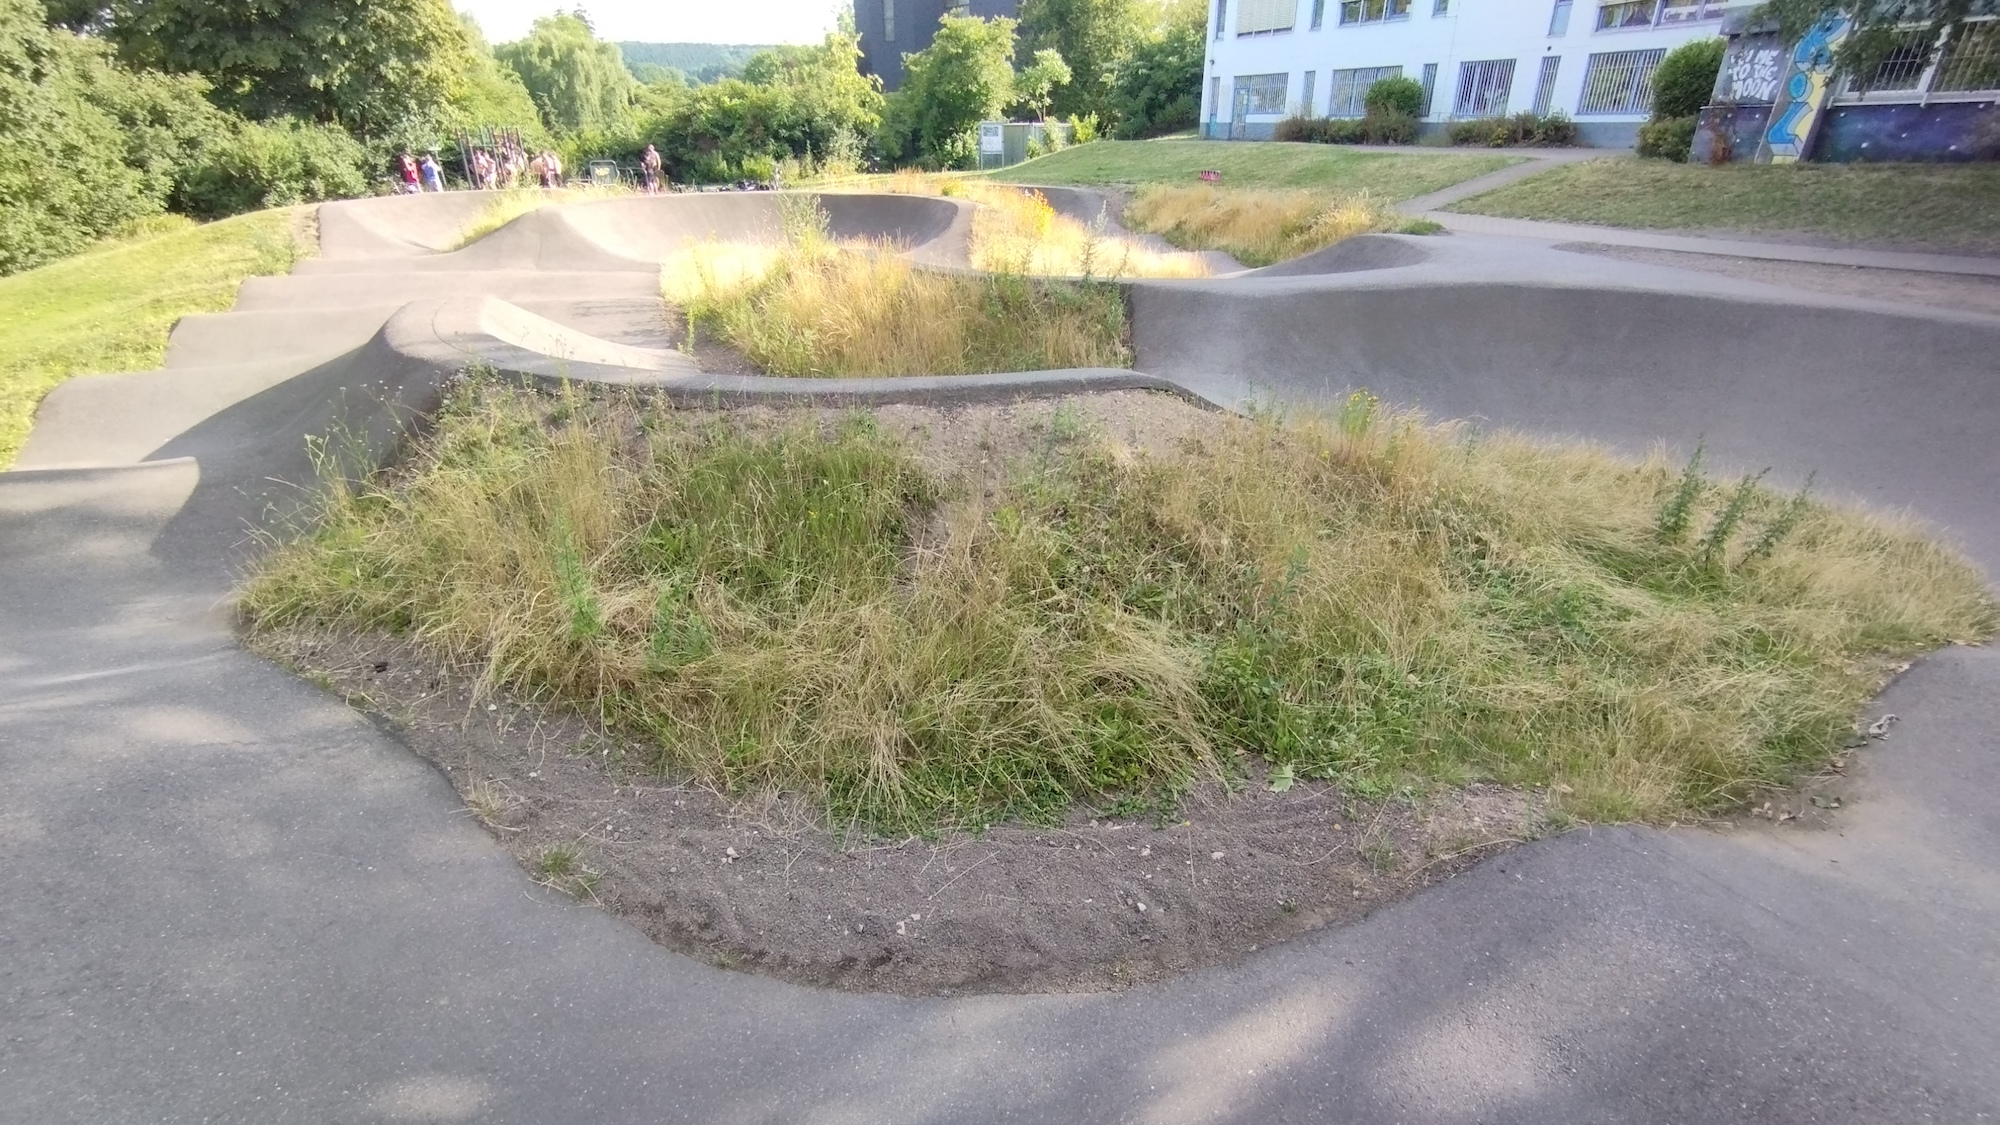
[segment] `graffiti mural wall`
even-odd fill
[[[1754,159],[1760,163],[1793,163],[1806,159],[1836,87],[1834,54],[1851,30],[1851,21],[1845,16],[1836,15],[1815,24],[1791,50],[1770,118]]]
[[[2000,96],[1911,97],[1907,102],[1874,97],[1865,101],[1838,96],[1842,80],[1831,72],[1830,61],[1844,28],[1823,23],[1798,44],[1787,45],[1772,26],[1749,12],[1727,18],[1721,31],[1729,42],[1710,104],[1701,111],[1690,160],[1716,163],[1747,160],[1838,162],[1873,161],[1967,161],[2000,159]]]

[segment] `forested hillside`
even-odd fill
[[[626,65],[641,82],[652,82],[664,77],[663,71],[676,72],[690,82],[704,84],[740,76],[745,64],[754,54],[771,48],[759,45],[683,43],[621,42],[618,46]]]

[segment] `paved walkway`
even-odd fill
[[[1502,155],[1522,157],[1521,162],[1404,202],[1398,208],[1406,214],[1421,215],[1542,173],[1555,166],[1588,160],[1627,159],[1631,154],[1622,151],[1585,148],[1526,148],[1499,149]],[[1491,150],[1413,146],[1394,146],[1387,150],[1407,154],[1463,154],[1469,152],[1485,153]]]

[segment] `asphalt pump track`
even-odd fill
[[[463,249],[450,249],[489,198],[464,193],[322,206],[322,254],[288,276],[247,281],[233,312],[182,320],[161,371],[74,379],[48,397],[17,467],[0,479],[0,1120],[28,1122],[1404,1122],[1979,1121],[2000,1113],[2000,648],[1953,647],[1920,662],[1878,701],[1901,718],[1832,830],[1785,833],[1597,828],[1525,845],[1365,919],[1168,982],[1114,994],[917,999],[811,991],[665,953],[621,921],[537,886],[462,810],[448,782],[340,702],[235,645],[225,605],[255,527],[281,525],[316,479],[308,436],[367,462],[425,416],[447,375],[477,361],[524,377],[638,384],[697,400],[960,401],[1145,386],[1216,403],[1326,403],[1357,386],[1447,416],[1640,450],[1659,440],[1795,482],[1815,470],[1824,492],[1917,511],[1994,573],[2000,555],[2000,320],[1833,297],[1565,252],[1524,238],[1366,236],[1269,269],[1206,281],[1129,282],[1137,370],[826,382],[704,375],[672,348],[658,311],[657,262],[693,238],[775,238],[783,217],[770,194],[634,198],[543,207]],[[963,267],[970,205],[937,198],[826,195],[833,234],[890,239],[921,264]]]

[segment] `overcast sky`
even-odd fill
[[[848,0],[583,0],[580,4],[573,0],[454,0],[458,8],[475,16],[488,40],[495,43],[521,38],[535,19],[555,11],[583,7],[601,38],[617,41],[700,42],[755,44],[816,42],[833,26],[838,8],[848,7]]]

